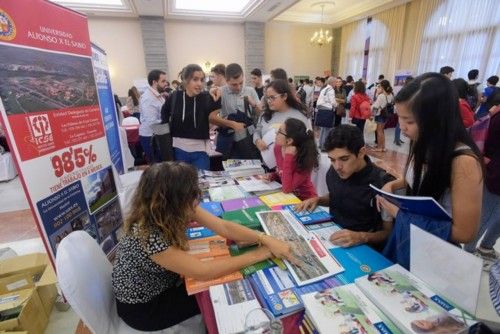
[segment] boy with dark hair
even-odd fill
[[[380,247],[384,243],[392,229],[392,221],[384,221],[377,209],[375,197],[377,193],[368,185],[372,184],[380,188],[386,183],[394,179],[394,178],[378,167],[374,165],[366,154],[366,150],[362,132],[357,127],[344,124],[332,130],[326,140],[325,147],[332,166],[327,173],[326,178],[329,194],[309,199],[295,206],[297,211],[308,210],[313,210],[317,205],[328,206],[336,224],[340,225],[344,229],[333,234],[330,239],[334,244],[344,247],[348,247],[359,244],[368,243]]]
[[[264,94],[264,88],[262,80],[262,73],[260,69],[256,68],[251,71],[251,82],[254,88],[257,93],[259,100],[261,100]]]
[[[440,68],[440,72],[439,73],[444,75],[449,78],[451,81],[454,70],[455,69],[450,66],[445,66]]]

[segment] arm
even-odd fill
[[[382,229],[380,231],[372,232],[359,232],[353,231],[346,229],[341,230],[332,234],[330,238],[331,242],[336,245],[343,247],[350,247],[356,245],[367,243],[368,244],[379,244],[385,241],[389,235],[392,230],[392,222],[383,221]]]
[[[480,223],[483,185],[483,178],[481,166],[475,158],[468,155],[460,155],[454,159],[452,163],[451,186],[452,214],[453,219],[451,239],[456,242],[463,243],[470,242],[475,237]]]
[[[184,276],[200,280],[208,280],[232,273],[244,267],[271,257],[271,252],[265,247],[260,247],[254,251],[248,252],[239,256],[231,257],[209,261],[202,261],[182,250],[175,247],[171,247],[161,252],[155,254],[150,257],[154,262],[166,269]]]
[[[224,220],[212,215],[198,206],[196,209],[194,220],[213,231],[217,234],[237,242],[249,244],[256,243],[260,243],[268,248],[274,256],[286,259],[296,263],[296,261],[291,252],[290,246],[286,243],[264,233],[252,230],[236,223]]]
[[[308,199],[298,204],[294,207],[295,211],[300,212],[306,210],[313,211],[318,205],[321,206],[329,206],[330,197],[329,194],[327,194],[320,197],[316,197]]]
[[[216,111],[212,111],[209,115],[209,121],[210,123],[221,127],[225,127],[234,129],[236,131],[244,129],[245,127],[243,123],[241,123],[229,120],[222,118],[219,114],[220,110],[214,110]]]

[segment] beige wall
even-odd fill
[[[245,67],[244,34],[244,26],[240,23],[220,23],[185,21],[173,21],[166,21],[165,29],[169,75],[170,79],[174,79],[184,66],[191,63],[197,63],[205,69],[205,64],[208,60],[213,65],[220,63],[228,64],[233,62],[238,63],[244,68]]]
[[[286,70],[289,76],[300,75],[307,75],[314,77],[318,75],[323,75],[324,70],[330,70],[331,66],[331,60],[332,48],[331,44],[323,47],[312,46],[309,41],[314,32],[319,27],[310,25],[293,24],[282,22],[270,22],[266,24],[265,49],[265,69],[267,73],[274,68],[280,67]]]
[[[120,96],[126,96],[129,88],[131,87],[134,79],[146,78],[146,71],[140,24],[137,19],[115,19],[89,18],[88,20],[90,37],[91,41],[103,49],[107,54],[108,65],[110,69],[111,81],[113,91]]]

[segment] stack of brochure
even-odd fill
[[[275,181],[269,182],[263,179],[261,175],[252,175],[250,176],[244,176],[235,178],[235,180],[245,191],[250,192],[270,192],[274,191],[275,192],[281,189],[281,184]]]
[[[215,202],[221,202],[227,200],[243,198],[248,197],[248,194],[244,191],[238,186],[234,185],[226,186],[211,188],[208,190],[211,200]]]
[[[264,169],[262,168],[262,164],[260,160],[253,160],[231,159],[222,162],[224,170],[229,173],[230,176],[234,178],[237,177],[245,176],[260,175],[265,173]]]

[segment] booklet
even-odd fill
[[[270,209],[266,206],[262,205],[261,206],[253,207],[240,210],[225,212],[222,216],[223,219],[235,222],[239,224],[255,230],[262,230],[261,224],[258,218],[256,212],[267,211]]]
[[[209,229],[204,226],[191,226],[193,227],[188,227],[186,230],[186,234],[188,238],[188,240],[198,239],[202,238],[211,237],[217,235],[213,231]],[[197,224],[196,222],[192,225]]]
[[[242,198],[223,201],[221,203],[222,207],[224,210],[226,212],[249,208],[254,207],[256,207],[264,205],[262,201],[257,197],[256,196],[254,197]]]
[[[444,333],[454,334],[464,332],[470,326],[475,323],[472,316],[455,307],[443,298],[436,294],[421,280],[399,265],[395,264],[390,267],[357,279],[355,283],[372,302],[405,333],[429,333],[433,334]]]
[[[219,334],[240,334],[245,332],[245,324],[246,316],[253,310],[261,307],[254,293],[250,284],[246,279],[236,281],[210,287],[210,295],[217,324]],[[256,318],[251,321],[264,322],[268,320],[267,316],[263,313],[255,313]]]
[[[238,271],[215,279],[205,281],[195,280],[196,279],[186,277],[185,280],[186,290],[188,295],[192,295],[200,292],[208,290],[210,286],[226,283],[243,279],[242,274]]]
[[[339,281],[332,277],[310,284],[305,285],[300,287],[296,285],[288,272],[276,266],[257,271],[249,277],[255,292],[261,303],[264,306],[272,312],[274,316],[279,317],[293,313],[303,309],[303,305],[301,295],[308,293],[325,289],[341,285]]]
[[[210,196],[211,200],[215,202],[221,202],[226,200],[249,197],[246,195],[249,195],[248,194],[242,190],[239,186],[233,185],[228,185],[230,186],[225,186],[213,188],[208,189]]]
[[[407,211],[411,213],[425,216],[439,220],[444,220],[448,221],[453,220],[451,216],[435,199],[431,197],[419,196],[408,196],[398,195],[386,192],[382,190],[371,184],[370,183],[370,187],[376,191],[380,195],[397,206],[401,209]]]
[[[350,284],[303,295],[302,297],[308,318],[311,320],[313,326],[317,329],[319,333],[355,333],[378,334],[401,333],[396,327],[362,292],[355,284]]]
[[[211,258],[221,256],[227,257],[230,253],[225,238],[220,236],[213,236],[211,237],[193,240],[188,241],[189,248],[188,253],[199,258]]]
[[[299,262],[299,264],[295,264],[285,260],[285,263],[296,283],[300,286],[318,281],[344,271],[344,269],[330,254],[315,235],[309,232],[293,217],[289,211],[281,210],[283,211],[270,211],[258,212],[257,215],[265,232],[281,240],[288,242],[291,246],[295,257]]]
[[[212,215],[220,217],[224,212],[224,210],[222,208],[221,203],[217,202],[200,202],[200,207],[212,214]]]
[[[271,208],[274,206],[280,205],[284,205],[297,204],[301,202],[301,200],[293,194],[286,194],[282,192],[276,192],[278,193],[274,193],[267,195],[261,196],[259,197],[267,206]]]
[[[308,210],[304,210],[299,212],[294,209],[295,205],[283,205],[283,209],[291,212],[297,220],[298,220],[304,225],[321,223],[324,222],[329,221],[332,219],[331,215],[320,207],[316,207],[313,211]]]
[[[275,181],[269,182],[265,181],[262,177],[262,175],[252,175],[250,176],[244,176],[235,178],[235,180],[245,191],[250,192],[273,191],[278,190],[282,188],[281,184]]]
[[[250,169],[256,169],[261,168],[262,165],[260,160],[256,159],[252,160],[238,159],[229,159],[227,160],[222,162],[224,170],[227,171],[236,171]]]
[[[246,277],[260,270],[276,266],[276,265],[270,258],[260,262],[255,263],[243,268],[239,271]],[[235,243],[229,246],[229,251],[232,256],[237,256],[243,254],[247,252],[255,249],[259,246],[255,246],[257,245],[242,248],[238,247]]]

